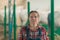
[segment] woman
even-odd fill
[[[47,36],[46,35],[46,31],[43,27],[38,25],[39,23],[39,13],[36,11],[31,11],[28,18],[29,18],[29,25],[21,28],[19,35],[19,36],[18,40],[48,40]]]

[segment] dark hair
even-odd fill
[[[36,11],[31,11],[28,15],[29,18],[30,14],[34,13],[38,14],[38,18],[39,17],[39,13]]]

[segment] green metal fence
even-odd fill
[[[54,0],[51,0],[51,39],[49,40],[54,40]],[[13,12],[14,24],[14,40],[16,40],[16,26],[17,28],[16,21],[16,7],[15,0],[14,1]],[[2,23],[0,23],[0,25],[4,25],[4,40],[6,40],[6,27],[8,24],[6,22],[6,6],[3,8],[5,8],[4,11],[5,9],[4,16],[4,24]],[[30,12],[30,2],[26,3],[28,4],[28,13]],[[29,22],[27,20],[26,26]],[[29,15],[30,14],[28,14],[28,15]],[[10,23],[10,22],[9,21],[9,23]]]

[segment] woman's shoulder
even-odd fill
[[[22,26],[21,29],[23,31],[25,31],[27,27],[28,26]]]
[[[43,26],[39,26],[39,27],[42,31],[46,31],[46,30]]]

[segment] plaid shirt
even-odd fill
[[[46,35],[46,31],[43,27],[39,26],[37,27],[39,28],[36,30],[34,31],[29,28],[29,27],[28,25],[27,29],[29,29],[28,35],[29,35],[27,38],[27,34],[26,30],[27,32],[26,28],[27,27],[22,27],[22,30],[21,28],[20,32],[18,36],[18,40],[28,40],[29,37],[30,39],[31,40],[31,39],[35,40],[39,40],[35,38],[39,38],[41,40],[48,40],[47,36]],[[39,30],[38,29],[42,29],[41,30],[41,32],[40,36],[38,36],[39,34]]]

